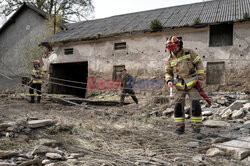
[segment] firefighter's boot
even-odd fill
[[[195,100],[193,101],[192,102],[192,118],[191,116],[192,126],[193,132],[198,134],[200,133],[200,129],[202,125],[202,121],[201,110],[202,112],[201,107],[199,101]]]
[[[178,126],[180,127],[176,127],[175,133],[179,135],[184,134],[185,130],[185,126]]]
[[[42,96],[38,96],[37,99],[37,103],[40,103],[41,97]]]
[[[202,119],[201,112],[202,112],[200,104],[198,100],[194,100],[193,102],[192,100],[192,115],[191,119],[192,123],[192,132],[196,134],[197,139],[202,139],[203,137],[201,133],[200,134],[200,130],[202,126]]]
[[[33,96],[31,96],[31,98],[30,103],[34,103],[36,101],[34,99],[36,98]]]
[[[176,103],[175,106],[174,110],[174,114],[175,118],[174,119],[176,128],[175,133],[179,134],[183,134],[185,131],[185,125],[184,121],[185,121],[183,110],[182,105],[181,103]]]

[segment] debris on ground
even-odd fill
[[[189,118],[190,105],[186,105],[186,130],[184,134],[180,136],[174,134],[173,119],[174,110],[172,102],[167,100],[162,103],[158,101],[152,105],[148,100],[141,98],[139,105],[134,104],[131,99],[126,99],[127,105],[119,107],[115,105],[105,105],[105,100],[110,101],[120,101],[113,95],[106,97],[94,99],[88,99],[94,101],[103,101],[96,104],[84,104],[84,102],[77,105],[66,105],[49,99],[45,99],[39,104],[29,104],[22,96],[15,92],[8,91],[8,93],[1,93],[0,98],[0,165],[44,165],[48,166],[53,165],[121,165],[248,165],[250,156],[249,138],[250,124],[250,104],[249,100],[243,100],[250,96],[241,95],[242,99],[239,101],[237,96],[216,96],[218,99],[209,107],[204,101],[202,105],[204,125],[201,130],[202,138],[198,140],[196,135],[191,132],[191,124]]]

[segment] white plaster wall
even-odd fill
[[[72,62],[89,61],[89,75],[96,76],[102,78],[112,78],[113,70],[113,65],[125,65],[129,73],[140,78],[149,78],[156,77],[158,78],[164,75],[166,59],[168,55],[168,51],[165,52],[165,46],[166,38],[173,35],[182,37],[184,44],[184,48],[190,48],[197,52],[202,59],[206,68],[207,62],[212,62],[225,61],[225,66],[226,70],[242,70],[249,70],[250,60],[250,23],[246,23],[235,23],[234,25],[233,46],[215,47],[209,47],[209,27],[201,28],[187,28],[173,29],[163,32],[139,34],[131,36],[116,37],[108,39],[104,39],[93,41],[78,43],[72,43],[65,45],[60,45],[56,52],[58,57],[53,63],[61,63]],[[124,50],[114,50],[114,43],[118,42],[126,42],[128,47]],[[74,55],[64,55],[64,48],[74,48]]]

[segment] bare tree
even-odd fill
[[[25,2],[29,3],[46,12],[50,15],[48,16],[53,16],[55,13],[55,8],[56,10],[56,15],[60,15],[65,21],[73,22],[87,20],[88,17],[93,17],[92,14],[94,10],[94,6],[93,5],[92,0],[0,0],[0,7],[2,10],[2,14],[6,16],[8,16],[15,11]]]

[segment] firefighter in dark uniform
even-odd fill
[[[120,100],[120,104],[118,105],[122,106],[124,104],[124,100],[127,93],[131,96],[135,103],[138,104],[138,100],[133,89],[133,81],[134,83],[133,77],[129,74],[128,74],[126,69],[123,69],[122,74],[122,84],[123,88]]]
[[[174,111],[174,119],[176,126],[176,134],[180,134],[184,133],[185,129],[185,122],[184,124],[185,116],[184,110],[185,102],[185,98],[187,94],[190,98],[191,104],[191,116],[192,128],[194,133],[200,133],[200,129],[202,125],[202,121],[201,108],[199,101],[201,97],[198,91],[195,87],[197,80],[202,86],[202,82],[204,78],[204,68],[200,57],[192,50],[183,48],[183,42],[174,36],[170,36],[166,43],[166,46],[170,52],[170,54],[167,60],[166,67],[166,73],[165,78],[169,86],[174,85],[176,89],[176,93],[174,97],[175,106]]]
[[[44,73],[40,67],[40,63],[39,60],[35,60],[37,61],[34,61],[33,66],[34,67],[32,71],[32,75],[30,88],[29,91],[31,98],[30,102],[33,103],[35,102],[35,99],[34,90],[36,90],[37,96],[37,103],[40,103],[41,97],[41,90],[42,82],[41,78],[42,79],[44,75]]]

